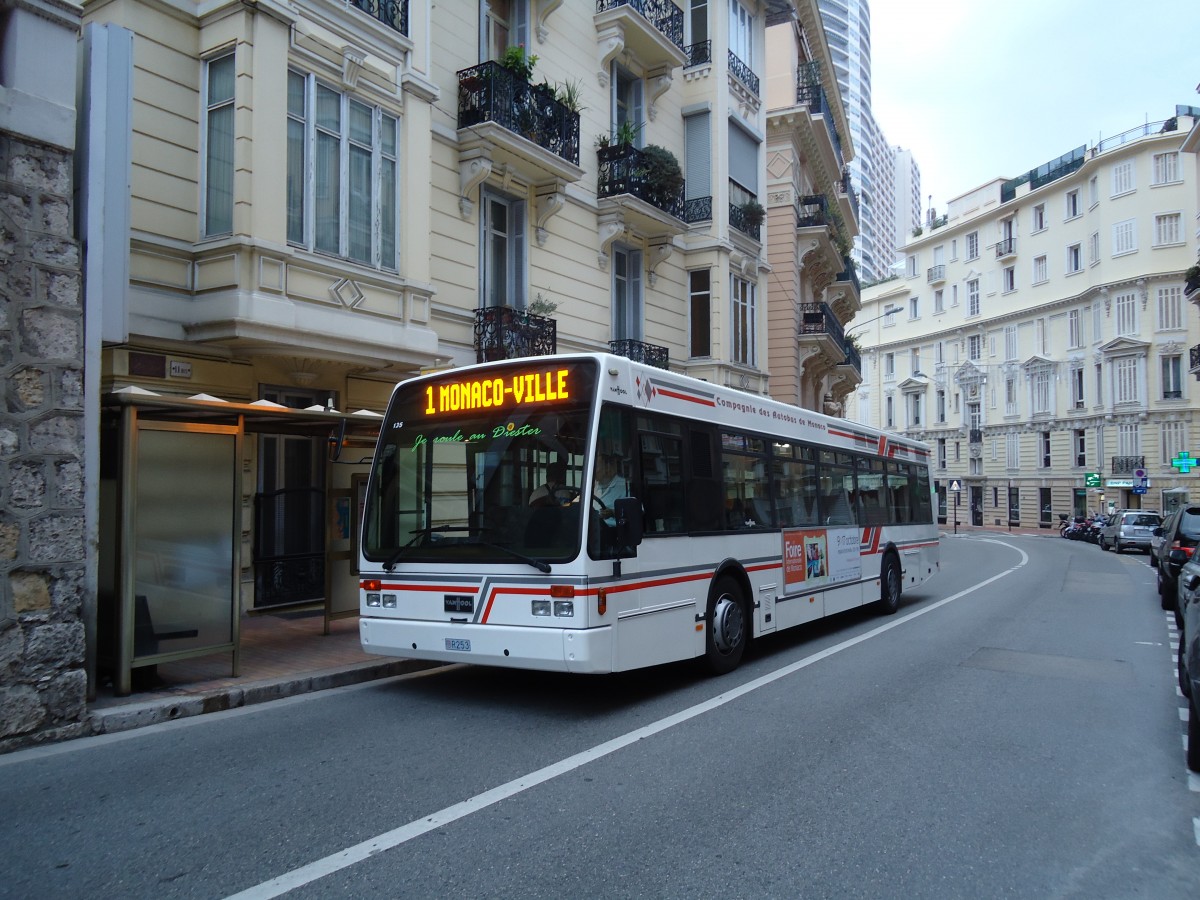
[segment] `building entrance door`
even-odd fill
[[[253,557],[254,579],[254,608],[260,608],[309,602],[323,598],[325,591],[325,543],[324,510],[326,454],[325,442],[319,439],[283,434],[261,434],[259,440],[258,488],[255,496]],[[323,403],[328,393],[267,388],[262,391],[264,399],[293,408],[305,408]]]

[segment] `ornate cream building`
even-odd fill
[[[906,275],[865,289],[860,324],[852,333],[865,348],[863,380],[848,409],[853,418],[920,437],[933,445],[942,515],[964,522],[1056,525],[1059,516],[1118,506],[1165,510],[1187,500],[1198,471],[1185,462],[1197,452],[1199,398],[1187,374],[1196,371],[1200,321],[1184,295],[1188,268],[1196,262],[1197,156],[1181,147],[1200,114],[1194,107],[1177,107],[1174,116],[1074,150],[1009,181],[997,179],[951,201],[947,215],[906,244]]]
[[[835,404],[857,384],[858,368],[841,330],[858,307],[857,283],[844,259],[858,226],[844,164],[853,156],[815,0],[449,0],[310,0],[194,3],[181,0],[89,0],[83,4],[84,105],[90,122],[81,171],[89,317],[100,326],[91,347],[101,372],[92,402],[102,409],[99,536],[100,612],[90,628],[92,650],[118,673],[191,654],[236,650],[240,613],[324,599],[329,616],[357,611],[349,505],[365,473],[372,428],[396,381],[423,370],[545,352],[610,350],[713,381],[807,405]],[[200,616],[163,635],[180,568],[168,560],[185,554]]]

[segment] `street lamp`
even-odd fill
[[[856,323],[852,328],[846,330],[845,334],[848,336],[854,331],[864,326],[879,320],[884,319],[901,311],[901,307],[897,306],[892,306],[882,314],[866,320],[860,323]]]

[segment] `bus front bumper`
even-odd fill
[[[360,621],[360,642],[365,653],[416,659],[586,674],[608,673],[613,671],[612,629],[608,626],[589,629],[569,629],[465,624],[362,617]]]

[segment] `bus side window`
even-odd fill
[[[644,509],[644,532],[648,534],[679,533],[684,532],[684,495],[682,441],[674,437],[643,434],[639,436],[641,472],[642,480],[639,496]]]

